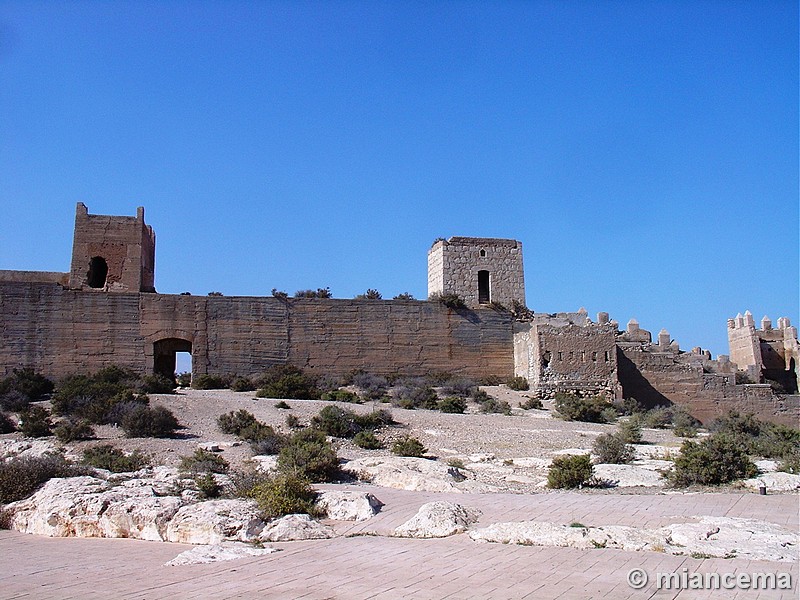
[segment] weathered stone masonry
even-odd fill
[[[31,367],[54,379],[72,372],[90,372],[115,363],[141,372],[174,373],[176,352],[191,352],[193,373],[258,375],[271,365],[288,363],[323,374],[344,374],[358,368],[381,374],[420,375],[445,372],[477,378],[523,376],[531,382],[531,394],[549,398],[561,391],[589,394],[601,393],[610,398],[633,397],[646,404],[680,403],[705,421],[734,408],[795,425],[800,417],[800,397],[774,393],[773,385],[796,389],[797,333],[785,317],[774,330],[767,319],[757,331],[749,313],[728,322],[732,353],[753,384],[737,385],[737,365],[723,355],[716,360],[699,348],[685,353],[664,329],[656,341],[632,319],[624,332],[602,312],[593,323],[583,308],[575,313],[541,314],[519,309],[515,317],[507,308],[523,308],[525,296],[521,244],[514,240],[456,237],[435,242],[428,255],[429,293],[456,294],[464,299],[468,308],[451,309],[438,302],[407,300],[358,300],[172,295],[154,293],[155,233],[144,221],[144,209],[139,208],[135,217],[91,215],[80,202],[76,209],[74,245],[70,273],[0,271],[0,376],[20,367]]]

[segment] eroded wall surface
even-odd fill
[[[467,374],[473,377],[497,376],[507,378],[514,372],[511,316],[491,309],[452,310],[437,303],[418,301],[344,300],[328,299],[281,299],[269,297],[211,297],[141,293],[100,293],[70,290],[56,284],[0,281],[0,320],[3,342],[0,352],[0,374],[19,367],[32,367],[52,378],[75,372],[89,372],[115,363],[142,372],[153,372],[153,346],[158,340],[177,339],[192,343],[193,373],[256,375],[273,364],[290,363],[322,373],[343,374],[358,368],[381,374],[397,373],[419,375],[437,371]]]

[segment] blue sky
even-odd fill
[[[605,310],[624,325],[631,316],[655,333],[665,326],[684,349],[697,345],[726,354],[726,319],[746,309],[760,316],[798,318],[798,10],[797,2],[165,2],[0,2],[0,203],[4,223],[0,246],[0,269],[63,270],[69,269],[75,202],[85,202],[91,213],[133,215],[140,204],[157,233],[156,288],[165,293],[248,295],[330,286],[335,297],[348,298],[375,287],[387,297],[403,292],[426,297],[426,252],[435,238],[456,235],[515,238],[523,242],[528,306],[537,311]]]

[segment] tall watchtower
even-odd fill
[[[453,237],[434,243],[428,253],[428,294],[443,293],[458,294],[470,308],[495,302],[510,308],[515,301],[525,304],[524,274],[521,242],[509,239],[461,237]]]
[[[79,202],[76,208],[76,213],[72,257],[69,281],[70,289],[97,290],[112,292],[154,292],[155,235],[152,228],[144,223],[144,207],[138,207],[136,217],[97,215],[89,214],[86,206]]]

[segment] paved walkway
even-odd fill
[[[5,599],[197,599],[402,599],[532,598],[539,599],[674,599],[717,598],[757,599],[798,597],[798,563],[772,563],[733,559],[696,559],[649,552],[628,552],[610,549],[585,550],[474,543],[465,534],[437,540],[392,539],[380,536],[411,517],[422,503],[435,499],[456,501],[484,512],[479,523],[534,519],[565,523],[577,521],[589,526],[617,524],[657,527],[693,515],[713,515],[762,519],[798,531],[798,495],[712,494],[637,495],[565,493],[529,495],[489,494],[483,495],[417,493],[358,486],[373,493],[387,505],[373,520],[358,524],[337,524],[337,531],[351,537],[312,541],[269,544],[282,550],[273,554],[205,565],[169,567],[163,565],[190,546],[119,539],[57,539],[0,531],[0,598]],[[748,590],[656,590],[652,583],[641,590],[633,590],[626,581],[628,571],[641,567],[654,579],[656,572],[679,573],[791,573],[793,589],[784,591]]]

